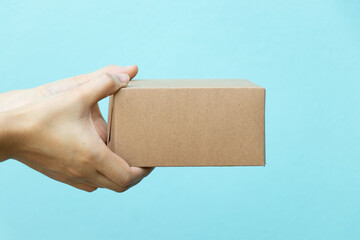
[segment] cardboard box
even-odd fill
[[[126,88],[120,89],[117,93],[110,97],[108,133],[108,145],[110,149],[127,161],[132,166],[265,166],[265,158],[264,116],[265,100],[265,89],[247,80],[231,79],[204,79],[200,80],[180,79],[167,80],[163,79],[154,79],[152,80],[132,80]]]

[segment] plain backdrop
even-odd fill
[[[246,78],[266,88],[266,167],[226,167],[158,168],[140,184],[127,192],[119,194],[106,190],[98,190],[90,194],[54,181],[13,160],[0,163],[0,239],[184,239],[360,239],[360,55],[360,2],[339,0],[309,1],[198,1],[194,0],[142,1],[135,0],[123,1],[18,1],[0,0],[0,92],[36,86],[60,79],[96,70],[109,64],[128,65],[137,64],[140,70],[137,78]],[[106,117],[108,98],[101,102],[101,110]]]

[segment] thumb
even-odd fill
[[[123,67],[124,66],[110,65],[100,69],[94,72],[64,79],[53,82],[37,87],[38,90],[45,96],[49,96],[58,93],[67,91],[77,87],[87,82],[91,79],[98,77],[103,74],[106,73],[117,75],[121,73],[125,73],[129,75],[131,79],[135,77],[138,71],[138,67],[135,65]]]
[[[81,101],[86,104],[90,107],[95,104],[102,99],[108,96],[113,94],[121,88],[126,87],[130,79],[129,75],[124,73],[120,73],[115,75],[106,73],[104,73],[87,82],[74,89],[75,92],[80,95]]]

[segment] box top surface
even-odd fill
[[[128,85],[125,89],[138,88],[261,88],[261,87],[247,80],[243,79],[133,79]]]

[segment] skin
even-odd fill
[[[106,188],[118,192],[123,192],[138,183],[151,172],[154,168],[141,168],[129,166],[126,161],[112,152],[106,145],[106,123],[99,110],[98,101],[113,94],[121,88],[126,87],[128,83],[138,72],[137,66],[124,67],[112,65],[101,69],[95,72],[65,79],[30,89],[12,91],[0,94],[0,161],[15,159],[51,178],[85,191],[91,192],[99,188]]]

